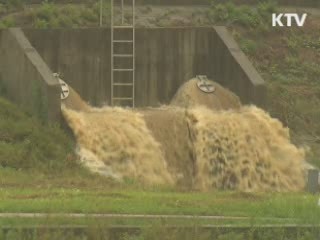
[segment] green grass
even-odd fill
[[[33,27],[38,28],[60,28],[81,27],[85,25],[87,26],[98,25],[99,17],[99,7],[98,3],[92,4],[90,6],[78,5],[80,6],[70,5],[65,5],[64,7],[60,7],[52,3],[44,2],[41,7],[35,9],[30,12],[31,19]],[[109,16],[109,4],[105,4],[104,9],[105,15]]]
[[[277,4],[273,1],[267,1],[258,3],[256,6],[248,5],[236,5],[231,2],[223,3],[224,4],[218,3],[214,0],[211,3],[211,8],[209,12],[209,16],[213,24],[221,24],[229,26],[239,26],[254,30],[258,34],[267,31],[271,29],[271,21],[270,14],[277,12]]]
[[[89,172],[78,164],[73,153],[74,145],[72,138],[55,126],[45,126],[35,119],[23,113],[24,111],[0,98],[0,212],[87,213],[175,214],[243,216],[249,217],[249,220],[235,221],[230,220],[220,221],[206,220],[198,221],[199,224],[215,224],[226,223],[234,225],[260,223],[320,223],[320,208],[317,204],[319,196],[302,193],[293,194],[289,193],[250,194],[230,192],[182,192],[168,188],[144,188],[133,182],[117,183]],[[266,14],[275,9],[268,3],[254,9],[246,7],[237,8],[231,4],[225,4],[212,7],[212,22],[227,24],[235,35],[240,45],[267,82],[269,93],[269,111],[292,129],[293,139],[299,144],[306,144],[312,148],[307,159],[320,167],[320,151],[319,144],[316,140],[320,133],[320,111],[318,107],[320,103],[320,84],[319,79],[320,59],[313,58],[320,48],[319,31],[302,32],[298,29],[282,33],[269,29]],[[41,7],[29,13],[33,26],[40,28],[63,27],[76,27],[86,23],[97,24],[97,5],[90,8],[66,6],[64,11],[51,3],[44,3]],[[97,225],[96,219],[71,219],[55,218],[45,220],[49,224],[88,224]],[[130,224],[147,225],[157,221],[115,219],[109,222],[104,219],[97,224]],[[146,230],[142,235],[133,239],[156,239],[160,232],[153,229],[151,232]],[[26,223],[24,219],[0,219],[0,225],[9,224],[17,225]],[[0,22],[0,28],[15,25],[14,18]],[[251,239],[231,233],[219,239]],[[181,221],[173,220],[164,224],[193,224],[192,221]],[[27,221],[31,224],[42,224],[43,220],[33,219]],[[306,50],[312,50],[311,57],[303,55]],[[306,235],[303,239],[315,239]],[[304,140],[305,136],[312,141]]]
[[[20,10],[22,10],[25,6],[25,5],[27,2],[27,0],[4,0],[6,1],[1,1],[4,3],[0,3],[0,7],[3,9],[5,9],[4,13],[9,12]]]
[[[298,228],[293,230],[282,228],[264,228],[264,229],[252,227],[253,228],[239,229],[235,228],[227,229],[218,227],[213,229],[204,229],[195,224],[193,226],[180,228],[167,226],[165,222],[160,222],[148,227],[142,227],[140,232],[135,229],[117,229],[113,228],[112,230],[105,225],[97,225],[94,227],[87,229],[40,229],[42,230],[30,229],[27,230],[22,228],[11,229],[5,233],[5,236],[0,233],[0,239],[39,239],[43,240],[54,239],[68,239],[72,240],[93,239],[100,239],[139,240],[147,240],[151,239],[156,240],[202,240],[206,239],[223,240],[272,240],[276,239],[297,240],[311,240],[316,239],[319,233],[318,229],[312,228],[308,229]]]
[[[187,219],[169,218],[147,218],[135,217],[125,218],[117,216],[115,217],[103,217],[95,218],[88,215],[81,217],[74,217],[45,215],[44,217],[36,218],[13,217],[7,218],[0,218],[0,226],[7,226],[17,227],[30,226],[41,226],[45,225],[50,226],[63,226],[70,225],[94,227],[97,226],[125,226],[146,227],[160,225],[160,224],[170,226],[206,226],[204,225],[221,226],[226,225],[234,227],[243,227],[262,226],[271,225],[278,226],[292,224],[302,224],[297,220],[275,220],[255,218],[239,220],[221,219],[199,219],[191,218]]]
[[[275,240],[273,239],[281,240],[285,239],[296,240],[312,240],[318,238],[318,231],[314,229],[297,229],[297,232],[288,230],[283,228],[273,229],[259,229],[254,228],[244,229],[228,229],[218,228],[214,230],[206,230],[195,227],[191,229],[172,229],[161,226],[159,227],[146,228],[142,233],[135,236],[125,236],[123,240],[142,240],[153,239],[176,240],[194,240],[198,239],[202,240],[206,239],[225,240]]]
[[[90,190],[78,188],[44,188],[40,189],[32,188],[4,188],[0,190],[0,212],[32,212],[55,213],[115,213],[138,214],[180,214],[203,215],[241,216],[253,218],[291,218],[297,221],[305,223],[320,223],[320,209],[317,204],[318,200],[317,196],[306,194],[274,194],[250,194],[231,192],[210,192],[206,193],[194,192],[177,192],[154,189],[141,189],[129,187],[123,185],[122,187]]]
[[[16,25],[15,19],[11,16],[8,16],[6,17],[1,20],[0,21],[0,29],[6,29],[11,27],[15,27]]]
[[[68,168],[77,167],[73,158],[73,148],[74,146],[71,138],[69,137],[57,126],[52,125],[48,126],[43,125],[36,119],[29,116],[16,106],[1,98],[0,99],[0,167],[7,168],[12,168],[18,170],[35,170],[46,173],[60,172],[62,169]]]
[[[0,16],[6,13],[7,11],[5,5],[2,3],[0,3]]]
[[[230,192],[210,192],[206,193],[194,192],[179,192],[175,189],[162,187],[145,188],[134,182],[117,183],[89,172],[78,164],[73,154],[73,148],[72,139],[55,126],[46,126],[27,115],[19,108],[4,99],[0,99],[0,126],[1,131],[0,138],[0,187],[0,212],[86,213],[170,214],[213,215],[236,216],[245,216],[253,218],[293,218],[299,222],[319,222],[320,210],[317,204],[317,197],[305,194],[250,194]]]
[[[254,6],[242,5],[236,5],[229,1],[225,3],[217,3],[213,0],[209,15],[213,24],[219,24],[228,26],[241,48],[253,63],[266,82],[268,90],[268,98],[267,109],[273,117],[280,119],[291,131],[291,136],[294,143],[301,146],[307,146],[310,150],[307,154],[307,160],[320,168],[320,111],[319,107],[320,101],[320,60],[319,56],[320,50],[320,33],[316,23],[320,21],[319,17],[312,16],[303,28],[293,28],[287,29],[271,28],[271,14],[280,11],[277,5],[274,1],[262,1],[258,4]]]
[[[268,98],[267,109],[273,117],[280,119],[284,124],[290,128],[292,139],[298,145],[308,146],[310,150],[307,155],[307,160],[320,168],[320,124],[319,120],[320,116],[320,110],[318,107],[320,103],[320,83],[319,79],[320,71],[320,58],[318,57],[320,50],[320,34],[318,27],[315,23],[320,21],[320,18],[313,18],[313,22],[308,22],[304,28],[280,29],[282,30],[264,28],[263,24],[271,25],[263,14],[261,14],[261,25],[254,27],[247,27],[239,22],[234,22],[228,26],[242,49],[248,56],[262,76],[266,82],[268,90]],[[227,15],[229,19],[235,16],[233,12],[234,6],[226,4],[224,8],[229,9]],[[268,7],[265,9],[273,9]]]
[[[43,1],[40,6],[33,8],[25,8],[26,4],[23,0],[10,0],[13,2],[0,5],[0,15],[7,13],[7,15],[0,19],[0,29],[19,26],[25,26],[44,29],[51,28],[77,28],[85,26],[89,27],[98,26],[99,24],[100,8],[99,1],[91,1],[86,4],[73,5],[71,4],[59,5],[55,4],[50,1]],[[103,12],[104,23],[110,21],[110,2],[105,0]],[[20,10],[24,8],[24,12]],[[11,13],[15,13],[15,15],[9,14]]]

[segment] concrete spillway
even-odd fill
[[[62,74],[64,79],[78,92],[85,101],[89,102],[94,106],[101,106],[111,102],[110,61],[110,29],[102,28],[89,28],[87,29],[51,29],[47,30],[31,29],[10,29],[0,31],[0,74],[9,96],[12,100],[21,105],[28,111],[44,119],[57,122],[61,120],[59,84],[52,76],[52,72],[58,72]],[[156,106],[169,103],[178,89],[186,80],[199,75],[206,75],[211,79],[215,80],[238,95],[243,103],[252,103],[261,107],[265,106],[266,88],[262,79],[228,32],[225,27],[206,27],[198,28],[192,27],[190,28],[168,28],[136,29],[136,76],[135,91],[137,107]],[[115,95],[126,96],[127,92],[123,89]],[[116,50],[127,52],[125,47]],[[118,39],[125,39],[125,33]],[[126,76],[121,76],[121,79],[126,80]]]
[[[82,162],[92,170],[104,175],[121,181],[126,178],[132,179],[146,185],[172,185],[181,186],[191,189],[209,190],[214,189],[234,189],[244,191],[300,191],[305,186],[304,151],[290,143],[289,131],[277,120],[272,118],[263,110],[253,106],[241,106],[238,98],[227,90],[216,84],[216,91],[210,94],[201,92],[197,87],[196,80],[191,80],[181,87],[174,98],[171,104],[160,108],[128,109],[106,107],[102,108],[92,108],[82,103],[78,96],[72,97],[63,109],[63,114],[75,134],[78,144],[78,153]],[[69,107],[83,105],[84,109],[73,110]]]
[[[76,90],[73,95],[77,97],[77,101],[66,102],[67,107],[63,108],[63,115],[73,130],[78,142],[78,152],[83,162],[92,169],[105,175],[116,179],[133,178],[145,184],[157,184],[180,185],[188,188],[205,189],[235,189],[252,191],[261,190],[301,190],[304,184],[303,170],[304,152],[290,143],[289,132],[279,122],[257,107],[240,107],[238,95],[242,103],[264,106],[266,93],[264,82],[235,42],[225,28],[221,27],[203,28],[137,29],[136,64],[136,96],[137,110],[113,108],[93,108],[84,102],[90,102],[94,107],[110,103],[110,29],[32,30],[11,29],[0,31],[0,78],[7,91],[9,98],[21,105],[29,112],[46,121],[61,122],[60,84],[53,76],[52,72],[61,72],[68,84]],[[216,95],[204,96],[194,89],[192,81],[183,85],[186,80],[199,74],[206,75],[212,79],[216,79],[222,86],[216,86]],[[149,106],[160,106],[162,103],[167,107],[144,109]],[[230,89],[236,96],[224,88]]]

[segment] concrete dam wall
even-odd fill
[[[110,79],[110,29],[92,28],[84,29],[60,29],[50,30],[28,29],[23,30],[13,29],[2,31],[0,46],[1,51],[0,60],[0,72],[9,95],[15,101],[32,108],[35,102],[38,104],[44,101],[48,118],[54,120],[58,119],[60,102],[58,91],[58,84],[51,76],[52,72],[60,72],[64,80],[80,93],[81,97],[95,106],[99,106],[110,103],[111,84]],[[216,27],[212,28],[170,28],[136,29],[136,103],[137,107],[150,106],[157,106],[168,103],[180,86],[186,81],[196,75],[206,75],[236,93],[244,104],[252,103],[261,107],[265,106],[266,90],[265,83],[224,27]],[[33,82],[40,83],[40,91],[43,100],[35,101],[31,99],[39,96],[29,89]],[[120,53],[130,50],[128,46],[117,49]],[[127,33],[120,33],[119,39],[125,38]],[[44,109],[31,111],[43,112]],[[25,66],[30,66],[31,71]],[[122,76],[124,81],[127,76]]]
[[[0,31],[0,79],[1,83],[5,88],[8,96],[11,100],[20,105],[27,111],[35,115],[44,121],[59,121],[60,117],[60,85],[53,77],[51,71],[35,49],[33,47],[20,29],[9,29],[7,30]]]

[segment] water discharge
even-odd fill
[[[140,182],[148,184],[172,184],[173,182],[166,168],[166,162],[160,149],[159,143],[155,141],[147,127],[141,115],[137,112],[126,110],[119,108],[111,108],[93,109],[87,112],[82,112],[71,110],[64,108],[63,113],[68,123],[72,128],[77,139],[79,149],[78,150],[83,163],[96,172],[102,173],[105,175],[119,179],[129,178],[138,180]]]
[[[129,109],[107,107],[98,109],[89,106],[82,102],[81,98],[72,96],[62,109],[64,117],[73,131],[78,143],[78,153],[82,162],[93,171],[119,180],[132,179],[147,185],[176,185],[198,190],[223,189],[232,189],[244,191],[299,191],[305,186],[304,150],[296,147],[290,141],[289,131],[276,119],[271,118],[268,113],[254,106],[240,106],[239,98],[216,83],[216,92],[212,94],[203,93],[195,86],[195,80],[191,80],[181,87],[169,106],[159,108]],[[74,106],[81,106],[85,109],[70,109]]]

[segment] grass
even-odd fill
[[[223,240],[269,240],[274,239],[307,240],[316,239],[319,233],[318,229],[311,228],[307,229],[299,228],[295,229],[275,228],[267,228],[261,229],[253,227],[252,228],[240,229],[235,228],[229,229],[220,228],[204,229],[200,227],[196,224],[192,226],[179,228],[175,227],[171,227],[162,222],[151,226],[151,227],[140,228],[140,230],[129,228],[125,229],[113,228],[108,228],[111,226],[99,225],[89,229],[84,229],[80,227],[76,229],[27,229],[23,228],[11,229],[5,232],[5,236],[0,234],[0,239],[40,239],[44,240],[51,239],[70,239],[74,240],[91,239],[100,239],[139,240],[149,239],[160,240],[202,240],[206,239]]]
[[[75,167],[74,162],[72,159],[73,144],[71,139],[57,126],[43,126],[38,120],[27,115],[19,108],[5,100],[0,98],[0,153],[0,166],[4,168],[12,168],[18,170],[37,170],[45,173],[61,171],[62,169]]]
[[[318,235],[318,231],[313,229],[308,230],[304,229],[297,229],[297,231],[289,232],[291,231],[283,228],[277,229],[257,229],[253,228],[245,229],[230,229],[226,230],[222,228],[221,229],[207,230],[195,227],[191,229],[170,229],[163,227],[153,227],[145,229],[142,233],[135,236],[131,236],[127,237],[125,236],[124,240],[134,240],[155,239],[180,240],[204,239],[227,240],[257,240],[255,239],[264,240],[281,239],[300,240],[315,239]],[[165,232],[167,234],[162,234]]]
[[[275,223],[320,223],[320,208],[317,204],[319,196],[302,193],[275,193],[255,194],[230,192],[180,192],[174,189],[157,187],[151,188],[140,186],[136,182],[117,183],[89,172],[78,164],[73,153],[74,146],[73,139],[56,126],[44,126],[37,120],[23,113],[21,109],[0,98],[0,212],[86,213],[167,214],[246,216],[249,220],[205,220],[197,221],[196,224],[220,224],[245,225]],[[320,34],[315,25],[310,24],[305,30],[295,29],[288,31],[271,30],[266,19],[271,11],[275,11],[273,3],[260,4],[256,8],[240,7],[228,3],[211,6],[210,17],[214,23],[222,23],[228,26],[235,36],[241,47],[267,82],[269,93],[269,110],[272,115],[282,120],[292,131],[293,140],[298,144],[306,144],[312,148],[307,159],[320,167],[320,151],[319,144],[320,126],[319,122],[320,86],[319,78],[320,60],[317,56],[320,50]],[[77,27],[85,25],[98,25],[97,4],[89,7],[67,5],[62,9],[56,5],[46,2],[38,8],[27,12],[29,23],[38,28],[69,27]],[[137,236],[124,236],[124,239],[158,239],[165,230],[160,226],[167,225],[193,225],[195,220],[168,220],[164,221],[133,219],[93,220],[88,218],[82,219],[57,218],[50,219],[28,219],[28,224],[39,225],[46,223],[50,225],[87,224],[95,226],[112,224],[145,226],[154,224],[154,228],[147,229]],[[1,218],[0,225],[25,225],[27,220],[14,218]],[[168,235],[167,239],[202,239],[198,236],[177,232]],[[286,239],[281,232],[269,232],[254,239]],[[232,233],[220,235],[218,239],[253,239],[244,234]],[[20,23],[15,17],[7,16],[0,23],[0,29]],[[313,233],[303,233],[299,239],[315,239]]]
[[[235,220],[229,219],[222,220],[212,219],[155,219],[133,218],[103,218],[95,219],[88,216],[83,218],[53,217],[49,215],[43,218],[0,218],[0,225],[15,227],[19,229],[30,226],[36,227],[47,226],[86,226],[84,233],[88,235],[87,231],[94,235],[101,234],[101,238],[94,237],[90,239],[108,239],[105,230],[112,226],[133,226],[142,228],[141,234],[123,233],[122,240],[153,239],[170,239],[174,240],[185,239],[209,239],[212,233],[201,229],[201,226],[216,226],[215,239],[251,239],[268,240],[272,236],[276,239],[314,239],[316,231],[301,228],[298,232],[285,230],[281,225],[286,224],[319,224],[320,209],[317,205],[318,196],[300,193],[294,194],[258,194],[227,192],[209,192],[205,193],[193,192],[174,192],[166,190],[152,189],[143,190],[138,187],[124,186],[115,188],[103,189],[82,189],[52,188],[48,189],[22,188],[8,188],[0,190],[0,211],[4,212],[85,213],[115,213],[148,214],[179,214],[202,215],[249,216],[248,219]],[[61,234],[62,229],[47,231],[50,240],[56,234]],[[260,225],[272,224],[280,227],[260,229]],[[218,228],[223,225],[228,225],[234,227],[228,229]],[[65,234],[72,234],[72,231],[64,231]],[[69,239],[79,239],[75,236],[70,236]],[[20,234],[13,230],[11,234]],[[166,235],[160,235],[163,231]],[[17,237],[12,239],[21,239]]]
[[[318,107],[320,103],[320,83],[319,79],[320,71],[320,35],[319,28],[320,18],[315,16],[309,17],[304,28],[293,28],[287,29],[271,28],[271,14],[280,11],[275,1],[263,1],[253,7],[245,5],[239,6],[234,4],[230,1],[223,3],[218,3],[214,0],[212,0],[212,6],[209,12],[209,17],[213,24],[222,25],[226,25],[233,34],[240,46],[260,73],[266,82],[268,90],[268,100],[267,109],[273,117],[280,119],[291,131],[291,136],[294,143],[301,146],[306,146],[310,149],[307,154],[307,160],[318,167],[320,167],[320,125],[319,121],[320,117],[320,110]]]
[[[111,213],[144,214],[179,214],[202,215],[245,216],[255,219],[268,217],[275,218],[293,218],[299,222],[319,222],[320,209],[317,205],[317,196],[305,194],[256,194],[228,192],[180,192],[171,188],[161,187],[144,187],[134,182],[117,183],[89,172],[78,164],[73,153],[73,139],[56,126],[47,126],[42,124],[37,120],[24,113],[21,109],[5,100],[0,99],[0,206],[0,212],[27,212],[60,213]]]
[[[220,5],[224,10],[221,12],[227,12],[225,21],[242,49],[248,56],[265,80],[268,88],[268,105],[267,109],[273,117],[280,119],[291,131],[291,137],[295,144],[307,146],[311,149],[307,155],[307,160],[320,168],[320,153],[319,148],[320,140],[320,125],[319,123],[320,111],[318,107],[320,103],[320,83],[319,79],[320,71],[320,60],[319,56],[320,50],[320,32],[318,31],[320,19],[316,17],[310,18],[305,27],[301,28],[281,29],[272,29],[265,26],[272,26],[268,21],[270,18],[270,11],[278,12],[277,8],[271,3],[266,3],[250,10],[256,13],[256,19],[259,19],[257,26],[250,25],[250,15],[245,7],[236,7],[231,3]],[[235,20],[237,11],[242,11],[247,17],[245,21]]]
[[[6,8],[4,4],[0,3],[0,16],[6,13],[7,12]]]
[[[4,29],[12,27],[15,27],[16,25],[15,19],[11,16],[8,16],[4,18],[0,21],[0,29]]]
[[[13,11],[22,10],[27,2],[27,0],[7,0],[3,1],[0,1],[0,9],[3,9],[2,13],[12,12]],[[0,10],[0,14],[1,16],[1,12]]]
[[[77,28],[85,26],[99,26],[100,8],[99,1],[90,1],[86,4],[73,5],[71,4],[59,5],[52,3],[49,1],[43,1],[40,6],[33,8],[26,8],[26,3],[21,0],[15,0],[17,3],[0,4],[0,16],[1,18],[1,13],[7,13],[2,19],[0,18],[0,29],[12,27],[21,26],[45,29],[50,28]],[[110,10],[110,1],[105,1],[103,7],[104,20],[109,22]],[[9,6],[15,6],[15,8],[11,7],[12,11],[9,11]],[[24,8],[24,12],[20,12],[21,8]],[[14,13],[16,14],[9,14]]]
[[[80,5],[67,5],[62,8],[52,3],[44,2],[40,7],[31,11],[30,14],[33,23],[33,27],[38,28],[60,28],[81,27],[85,25],[88,26],[93,25],[97,26],[98,24],[100,11],[98,2],[88,6]],[[109,15],[109,4],[104,4],[104,10],[105,14]]]
[[[214,0],[213,0],[211,6],[209,13],[209,17],[211,18],[213,24],[221,24],[229,26],[241,26],[253,30],[258,34],[267,31],[271,29],[271,21],[270,14],[277,12],[277,4],[273,1],[259,2],[255,7],[247,5],[236,5],[231,2],[223,3],[224,4],[218,3]]]
[[[194,192],[178,192],[155,189],[141,189],[138,187],[130,187],[122,185],[115,188],[106,187],[106,190],[102,188],[87,189],[75,188],[44,188],[40,189],[32,188],[3,188],[0,192],[0,212],[27,212],[60,213],[106,213],[139,214],[178,214],[203,215],[242,216],[252,218],[291,218],[301,223],[319,223],[320,209],[318,205],[318,197],[313,195],[305,194],[274,194],[256,194],[229,192],[210,192],[206,193]]]
[[[258,194],[227,192],[180,192],[175,189],[163,187],[144,187],[134,182],[117,183],[89,172],[78,164],[73,153],[73,140],[59,128],[55,126],[47,126],[42,124],[37,120],[24,113],[21,109],[5,100],[0,99],[0,207],[0,212],[31,212],[54,213],[116,213],[139,214],[179,214],[202,215],[243,216],[253,219],[274,218],[289,218],[294,220],[283,220],[301,223],[319,223],[320,209],[317,205],[318,197],[302,193],[291,194]],[[270,222],[282,221],[276,219]],[[268,220],[255,220],[259,222]]]
[[[48,188],[56,186],[73,187],[81,186],[86,187],[88,183],[95,185],[97,181],[102,185],[108,185],[112,184],[110,180],[91,173],[79,164],[74,153],[75,144],[71,136],[67,135],[59,126],[53,125],[45,125],[38,120],[28,115],[21,109],[3,98],[0,97],[0,188],[9,187],[44,187]],[[0,87],[0,93],[5,93],[4,89]]]

